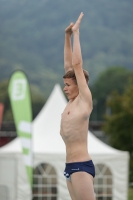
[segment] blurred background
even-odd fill
[[[7,90],[10,77],[15,70],[20,69],[26,73],[30,84],[31,92],[33,115],[33,119],[37,116],[47,100],[55,84],[59,83],[63,89],[63,82],[62,77],[64,73],[63,62],[64,29],[72,22],[75,22],[80,12],[84,11],[84,17],[81,24],[80,33],[81,44],[84,67],[89,73],[90,79],[89,86],[93,96],[93,111],[90,120],[89,128],[95,136],[107,144],[119,150],[128,151],[130,155],[129,172],[129,200],[133,199],[133,1],[129,0],[73,0],[69,1],[61,0],[25,0],[21,1],[15,0],[0,0],[0,129],[0,147],[5,145],[16,137],[16,131]]]

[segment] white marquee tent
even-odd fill
[[[54,167],[57,177],[57,200],[70,200],[66,185],[65,177],[63,176],[63,172],[65,165],[65,146],[59,133],[60,131],[60,124],[61,114],[63,110],[66,105],[66,100],[59,85],[55,85],[55,86],[49,98],[44,106],[41,111],[33,122],[32,131],[33,129],[33,140],[34,162],[34,167],[36,167],[41,163],[47,163]],[[0,200],[27,200],[31,199],[31,194],[27,176],[23,161],[21,146],[19,138],[16,138],[11,142],[0,149]],[[128,168],[129,156],[128,152],[119,151],[105,144],[98,139],[88,130],[88,148],[93,161],[95,165],[100,164],[106,166],[111,173],[112,180],[110,188],[112,192],[112,198],[108,198],[107,200],[127,200],[128,186]],[[105,182],[101,182],[105,188],[108,183],[107,178]],[[102,179],[104,173],[101,176]],[[42,200],[41,196],[39,200]],[[52,198],[49,200],[55,200]]]

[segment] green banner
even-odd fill
[[[12,75],[9,82],[8,91],[10,99],[13,115],[17,132],[17,133],[20,138],[22,146],[22,150],[25,164],[28,176],[28,179],[31,186],[32,188],[32,182],[33,162],[32,143],[32,127],[31,129],[32,116],[31,101],[29,85],[26,75],[21,71],[17,71],[12,74]]]

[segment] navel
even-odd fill
[[[68,116],[70,113],[70,111],[68,111]]]

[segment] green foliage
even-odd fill
[[[109,135],[109,143],[114,147],[121,150],[128,151],[130,154],[130,181],[133,181],[133,86],[132,84],[128,84],[123,94],[120,94],[116,91],[111,93],[111,94],[108,100],[107,101],[107,106],[110,110],[111,111],[110,114],[106,114],[105,119],[105,121],[103,129],[105,133]]]
[[[4,104],[4,112],[3,121],[13,121],[13,116],[12,114],[10,102],[8,94],[8,82],[9,81],[5,80],[1,82],[0,83],[0,102]],[[37,115],[41,109],[44,105],[46,100],[45,99],[44,95],[41,92],[39,88],[33,85],[31,85],[31,100],[32,104],[33,118],[34,119]]]
[[[91,89],[92,93],[93,99],[95,99],[94,103],[97,101],[96,104],[94,104],[94,108],[91,118],[92,120],[96,119],[96,113],[97,115],[97,120],[103,120],[104,118],[104,114],[106,110],[106,101],[113,90],[117,90],[120,93],[122,93],[127,85],[128,81],[130,78],[133,79],[133,72],[126,69],[127,68],[121,67],[111,67],[109,68],[99,75],[98,79],[95,82]]]
[[[46,101],[45,97],[44,96],[39,89],[39,88],[33,85],[31,85],[31,98],[32,104],[33,118],[34,119],[38,114],[40,112]]]
[[[5,80],[1,82],[0,83],[0,102],[4,104],[4,113],[3,120],[6,121],[13,121],[13,116],[11,111],[10,102],[8,94],[8,82],[9,81]]]
[[[129,188],[128,196],[128,200],[133,200],[133,188]]]
[[[8,79],[11,73],[16,69],[23,69],[28,76],[31,83],[37,84],[46,95],[47,96],[51,91],[55,83],[62,81],[63,67],[63,54],[64,32],[65,27],[72,21],[75,21],[82,10],[85,14],[81,26],[81,42],[84,64],[84,68],[89,71],[91,84],[95,80],[100,73],[108,66],[115,66],[113,65],[125,66],[131,69],[133,65],[133,42],[132,38],[133,28],[132,22],[133,20],[132,16],[133,10],[133,1],[127,0],[128,1],[122,0],[113,0],[109,2],[104,0],[86,0],[78,1],[78,3],[74,0],[70,2],[63,0],[38,0],[25,0],[21,1],[15,0],[7,0],[5,1],[0,1],[0,23],[1,27],[0,34],[0,72],[0,80]],[[48,75],[46,80],[46,74]]]

